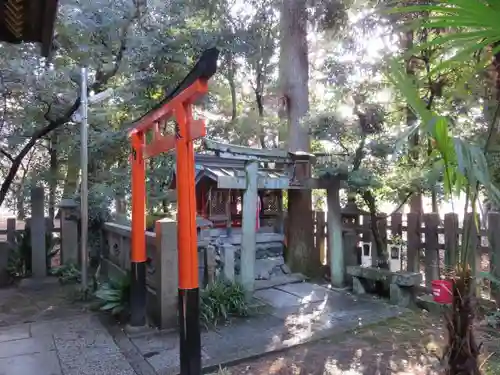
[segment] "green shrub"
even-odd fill
[[[81,282],[81,274],[80,270],[77,265],[73,264],[65,264],[67,265],[62,265],[58,267],[51,269],[50,274],[58,277],[60,283],[64,285],[67,284],[75,284]]]
[[[221,322],[227,323],[233,317],[241,317],[248,316],[250,312],[250,306],[247,300],[245,290],[240,284],[218,281],[209,285],[200,292],[200,318],[205,327],[214,326]]]
[[[31,274],[32,268],[31,230],[28,224],[23,231],[17,231],[13,242],[9,243],[9,255],[7,269],[9,275],[13,278],[22,278]],[[52,232],[46,232],[45,238],[46,254],[46,261],[47,269],[50,269],[51,259],[60,251],[55,248],[56,240]]]
[[[109,312],[114,316],[119,316],[123,317],[128,316],[130,303],[130,296],[131,276],[129,271],[123,276],[115,279],[111,279],[99,286],[94,295],[100,300],[99,307],[101,311]]]

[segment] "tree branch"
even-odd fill
[[[12,162],[14,162],[14,158],[6,151],[0,148],[0,153],[3,155]]]
[[[21,165],[24,158],[34,146],[38,140],[68,122],[80,106],[81,99],[79,95],[74,102],[62,115],[55,119],[50,119],[49,113],[51,107],[50,104],[44,116],[48,123],[47,125],[33,133],[28,142],[21,150],[17,156],[12,159],[12,163],[8,173],[0,188],[0,205],[2,204],[15,177]],[[120,47],[115,58],[115,63],[112,69],[107,72],[98,69],[96,76],[96,82],[92,85],[91,90],[98,92],[102,91],[110,79],[117,73],[124,56],[124,53],[127,47],[127,35],[132,24],[140,15],[140,4],[136,4],[136,9],[134,13],[126,23],[122,29],[122,34],[120,42]]]

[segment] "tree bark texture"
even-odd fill
[[[307,12],[305,0],[283,0],[280,21],[281,35],[280,46],[281,50],[280,61],[280,83],[286,105],[286,119],[288,123],[288,147],[290,151],[302,151],[309,152],[310,148],[309,130],[301,125],[301,120],[306,114],[309,108],[309,95],[308,84],[309,74],[307,36]],[[312,196],[311,191],[301,190],[288,190],[288,234],[287,263],[293,271],[311,275],[319,271],[319,254],[314,254],[312,204]]]
[[[419,190],[412,195],[409,202],[410,208],[410,212],[422,214],[423,210],[422,192]],[[418,148],[419,142],[419,135],[417,131],[410,141],[410,151],[411,158],[417,163],[419,156]],[[406,53],[412,50],[414,46],[414,31],[406,31],[404,38],[404,46]],[[408,126],[412,126],[417,122],[417,117],[409,106],[406,107],[406,121]],[[413,59],[410,55],[406,61],[406,72],[409,77],[414,77],[416,72]]]

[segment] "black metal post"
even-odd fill
[[[179,307],[180,339],[180,375],[201,375],[201,341],[200,332],[199,309],[199,288],[193,289],[179,289],[179,299],[178,297]]]
[[[146,286],[146,262],[131,262],[131,285],[130,308],[131,310],[130,325],[136,327],[142,326],[146,325],[146,295],[147,291]]]

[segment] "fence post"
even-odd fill
[[[445,266],[447,272],[454,271],[456,267],[458,259],[459,253],[459,228],[458,215],[454,213],[445,213],[444,226],[445,248]]]
[[[370,255],[371,259],[371,265],[376,267],[376,257],[374,256],[376,253],[375,245],[373,239],[371,228],[371,219],[369,215],[361,215],[362,218],[361,231],[360,231],[362,242],[371,244],[371,251]],[[362,257],[367,255],[365,251],[366,250],[362,245]]]
[[[397,236],[401,238],[402,238],[402,214],[400,213],[393,213],[391,217],[391,225],[390,225],[392,237]]]
[[[7,219],[7,242],[11,245],[15,245],[16,241],[16,219],[14,218],[11,218]]]
[[[358,239],[355,229],[349,228],[343,232],[344,259],[345,264],[344,267],[344,280],[343,282],[345,285],[352,286],[353,282],[352,277],[345,272],[346,268],[349,266],[358,266],[357,252],[356,252]]]
[[[380,267],[381,263],[385,263],[389,269],[390,261],[390,255],[387,251],[387,217],[378,217],[376,224],[380,238],[380,240],[382,247],[381,251],[382,257],[380,259],[378,253],[376,253],[377,257],[377,262],[376,267]]]
[[[492,276],[499,280],[500,280],[500,212],[490,212],[488,215],[488,236],[490,256],[490,268]],[[491,283],[491,296],[496,302],[498,306],[500,303],[500,286],[496,283]]]
[[[399,266],[402,271],[406,270],[403,268],[402,259],[404,246],[402,246],[402,213],[392,213],[390,221],[390,225],[391,235],[390,242],[388,241],[391,245],[394,244],[401,244],[401,249],[399,253]],[[389,264],[393,263],[392,262],[392,255],[390,250],[389,254]],[[394,237],[398,237],[398,241],[394,241]]]
[[[424,255],[425,265],[425,278],[426,286],[431,287],[433,280],[439,280],[439,250],[438,229],[440,222],[439,214],[435,213],[429,213],[424,215],[425,231],[425,251]]]
[[[407,272],[420,272],[420,261],[421,239],[421,227],[420,214],[411,213],[407,215],[407,240],[408,244],[407,253]]]
[[[45,277],[47,274],[47,266],[46,231],[46,227],[44,211],[44,187],[34,187],[31,191],[31,212],[32,214],[30,222],[31,239],[32,273],[33,277],[37,278],[40,277]]]

